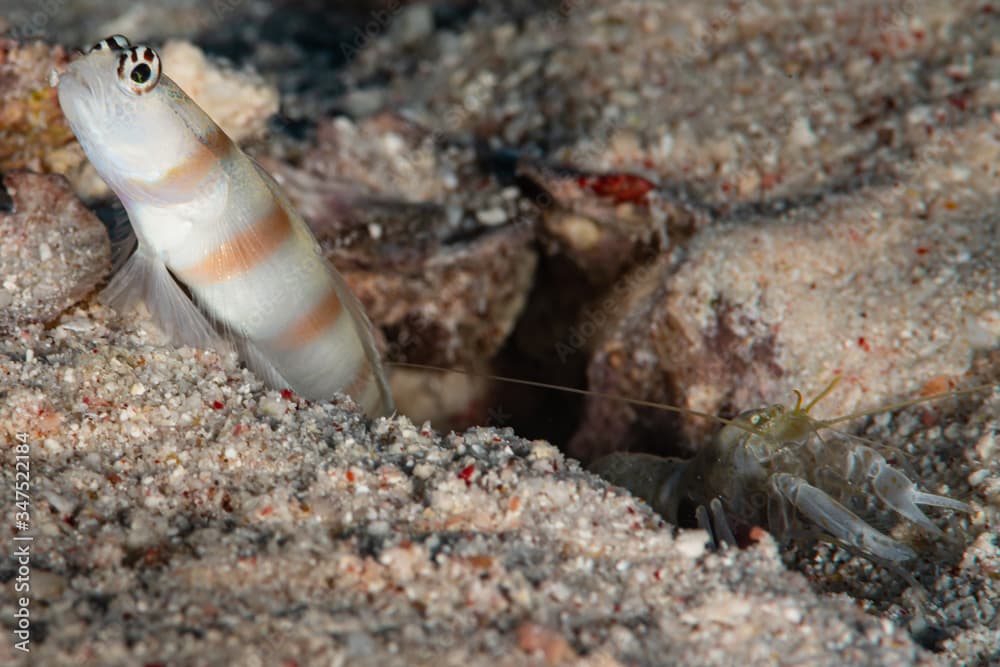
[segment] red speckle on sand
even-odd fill
[[[756,543],[762,541],[768,532],[763,528],[756,525],[750,528],[748,537],[752,542]]]
[[[652,182],[640,176],[626,173],[619,173],[596,176],[584,176],[577,179],[579,185],[590,190],[599,196],[611,198],[615,204],[628,203],[646,203],[646,196],[655,186]]]
[[[765,191],[771,190],[774,187],[782,182],[782,175],[774,172],[763,173],[761,180],[761,189]]]
[[[930,379],[924,384],[919,393],[922,396],[930,396],[946,392],[955,386],[953,382],[944,376],[939,375]]]
[[[280,393],[281,397],[286,400],[295,400],[295,395],[293,391],[289,389],[283,389]]]
[[[921,255],[921,256],[926,254],[929,252],[929,248],[925,246],[918,246],[915,251],[917,255]]]
[[[871,352],[871,346],[863,336],[858,338],[857,342],[858,346],[866,352]]]
[[[353,483],[355,480],[355,476],[352,470],[348,469],[345,473],[345,477],[347,481]]]
[[[475,466],[471,464],[464,468],[458,473],[458,477],[464,481],[467,486],[471,486],[471,478],[475,470]]]
[[[224,408],[224,403],[218,400],[216,400],[212,402],[212,407],[216,410],[220,410]]]

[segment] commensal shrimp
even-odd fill
[[[290,388],[305,399],[324,400],[340,390],[350,395],[371,416],[390,413],[394,406],[375,346],[370,323],[344,281],[321,256],[318,243],[271,176],[246,154],[163,72],[157,51],[116,34],[96,44],[52,77],[63,112],[91,163],[122,201],[136,234],[139,247],[110,283],[101,297],[120,312],[142,300],[161,328],[177,343],[203,347],[217,345],[220,332],[233,343],[248,367],[273,388]]]
[[[906,474],[889,464],[873,443],[830,429],[833,425],[875,413],[870,411],[828,420],[814,419],[808,412],[834,387],[836,381],[803,408],[801,393],[794,408],[778,405],[747,411],[725,422],[717,436],[689,460],[620,452],[599,459],[591,465],[591,471],[647,500],[651,507],[675,525],[680,521],[684,504],[695,509],[698,525],[707,531],[713,543],[736,544],[734,529],[766,526],[776,539],[800,542],[812,540],[826,541],[846,547],[916,583],[901,564],[917,556],[915,548],[875,528],[874,507],[879,504],[938,540],[945,534],[921,509],[920,505],[967,513],[974,511],[971,505],[948,497],[922,491]],[[889,407],[902,407],[933,398],[929,397]]]
[[[919,554],[913,545],[890,536],[874,526],[881,523],[878,506],[908,521],[939,542],[946,535],[919,507],[924,506],[971,514],[977,511],[968,503],[918,489],[917,484],[886,460],[884,454],[897,455],[905,463],[905,454],[830,427],[868,416],[939,399],[995,389],[994,383],[924,397],[830,419],[816,419],[809,414],[813,407],[836,386],[836,379],[804,407],[801,392],[793,409],[780,404],[744,412],[731,419],[660,403],[535,381],[392,361],[390,366],[436,371],[459,372],[498,381],[613,400],[710,419],[724,424],[719,433],[690,460],[643,453],[617,452],[591,462],[590,471],[637,496],[672,524],[682,526],[693,508],[696,521],[715,545],[738,545],[737,536],[756,526],[767,527],[777,541],[804,545],[816,540],[837,544],[891,570],[922,592],[922,587],[902,565]]]

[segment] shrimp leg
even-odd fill
[[[713,549],[717,549],[724,545],[732,547],[738,546],[736,539],[729,524],[720,498],[716,497],[711,500],[707,509],[704,505],[699,505],[696,509],[696,519],[699,527],[709,534]]]

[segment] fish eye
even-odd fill
[[[127,90],[133,94],[140,95],[147,93],[157,85],[161,74],[161,63],[158,55],[152,48],[145,46],[134,46],[120,53],[118,57],[118,75],[120,84]]]
[[[152,74],[151,69],[146,63],[141,63],[134,68],[133,67],[130,77],[133,81],[139,84],[142,84],[148,81]]]

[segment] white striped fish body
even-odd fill
[[[159,57],[147,46],[130,46],[123,37],[108,38],[74,61],[58,76],[59,100],[70,125],[96,169],[124,203],[137,236],[138,250],[115,276],[103,297],[120,310],[142,299],[159,324],[176,342],[200,346],[212,345],[219,330],[234,342],[246,364],[272,386],[291,389],[305,398],[324,401],[340,390],[350,395],[372,416],[392,412],[392,402],[366,316],[340,276],[328,265],[306,224],[295,212],[273,179],[238,147],[174,82],[160,73]]]

